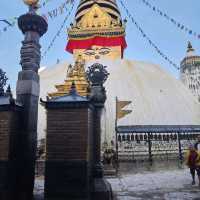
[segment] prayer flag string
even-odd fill
[[[64,12],[68,10],[67,7],[68,4],[71,4],[75,1],[73,0],[65,0],[65,2],[64,2],[57,7],[51,10],[46,12],[47,13],[40,14],[44,19],[48,21],[50,19],[52,20],[61,15],[65,13]],[[8,22],[4,27],[0,29],[0,35],[5,32],[9,30],[10,28],[14,28],[17,23],[18,17],[12,17],[14,18],[6,19],[7,23]],[[48,2],[53,1],[51,0],[48,0],[44,1],[41,5],[41,7],[45,7]],[[36,12],[39,14],[39,11]]]
[[[184,32],[189,34],[189,35],[193,36],[197,39],[200,39],[200,34],[190,28],[182,23],[181,23],[172,17],[171,17],[167,14],[161,10],[157,7],[153,5],[146,0],[141,0],[145,5],[160,16],[164,18],[170,22],[174,25],[179,29]]]
[[[148,42],[161,57],[165,60],[171,65],[178,70],[180,70],[180,67],[175,63],[165,54],[161,51],[158,47],[150,38],[143,30],[141,27],[136,21],[130,12],[127,8],[122,0],[120,0],[120,2],[126,13],[128,17],[131,21],[136,27],[142,35]]]
[[[72,6],[68,13],[64,19],[60,27],[55,35],[51,41],[47,48],[44,52],[42,56],[42,60],[44,58],[53,46],[56,40],[60,35],[60,34],[66,23],[74,8],[75,4],[74,2],[76,1],[72,1]]]

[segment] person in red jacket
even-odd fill
[[[194,145],[190,145],[189,148],[189,149],[186,154],[186,165],[190,168],[190,172],[192,177],[192,185],[196,184],[195,183],[195,170],[197,173],[197,175],[199,179],[199,187],[200,185],[200,156],[199,152],[195,149]]]

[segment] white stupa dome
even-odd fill
[[[115,134],[114,123],[115,125],[115,110],[116,104],[115,100],[117,96],[119,100],[132,101],[132,104],[128,105],[126,108],[134,111],[122,119],[119,120],[119,125],[196,125],[200,124],[200,105],[190,91],[177,79],[165,71],[158,65],[143,62],[126,60],[106,61],[101,61],[101,63],[107,66],[107,69],[110,74],[105,85],[107,93],[107,98],[102,120],[102,141],[106,140],[109,141],[113,139]],[[41,96],[44,100],[48,92],[56,91],[55,84],[62,84],[66,78],[68,63],[62,63],[49,68],[47,68],[40,72],[41,86]],[[39,124],[38,128],[39,138],[45,137],[46,121],[44,108],[39,105]]]

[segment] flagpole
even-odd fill
[[[117,127],[117,121],[118,107],[117,105],[118,99],[116,96],[116,109],[115,124],[115,130],[116,144],[116,154],[117,168],[116,166],[117,174],[118,174],[119,161],[118,154],[118,142]]]

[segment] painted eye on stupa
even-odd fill
[[[102,48],[99,50],[99,54],[102,55],[106,55],[110,53],[111,49],[107,48]]]
[[[95,55],[95,51],[91,49],[87,49],[89,50],[84,51],[84,54],[90,56]]]

